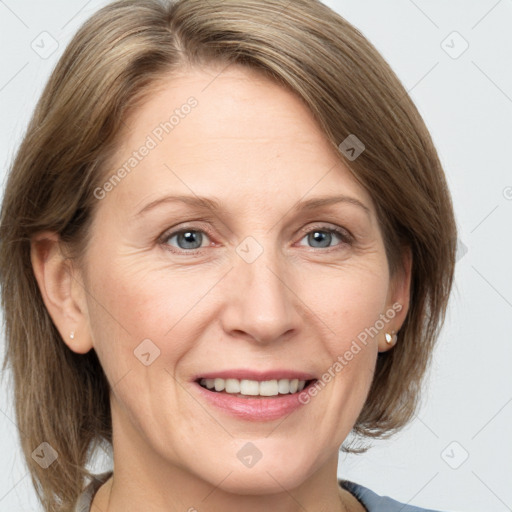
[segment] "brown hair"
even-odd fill
[[[35,233],[48,230],[58,233],[77,255],[84,254],[96,201],[93,190],[104,181],[108,160],[117,146],[123,122],[158,80],[190,65],[237,63],[258,70],[298,95],[311,110],[334,148],[353,133],[366,147],[353,162],[339,151],[340,158],[374,199],[392,274],[399,269],[403,247],[409,247],[412,254],[411,303],[395,349],[379,354],[373,384],[352,432],[364,437],[386,437],[405,425],[412,417],[418,405],[420,386],[444,317],[453,278],[455,259],[456,231],[451,201],[440,162],[426,125],[394,72],[368,40],[343,18],[317,0],[176,0],[121,0],[102,8],[82,26],[62,55],[40,99],[10,171],[1,212],[0,241],[0,274],[6,334],[5,368],[10,362],[14,383],[16,414],[23,450],[37,494],[46,511],[69,511],[83,487],[84,478],[93,476],[85,466],[98,442],[112,443],[108,384],[94,349],[83,355],[72,352],[63,342],[46,309],[31,266],[30,239]],[[30,455],[42,441],[48,442],[60,456],[48,469],[41,468]]]

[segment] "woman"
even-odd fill
[[[206,510],[425,511],[385,498],[356,483],[336,478],[339,449],[349,433],[377,439],[395,433],[413,417],[422,380],[443,320],[453,277],[456,233],[451,201],[440,162],[426,127],[402,85],[378,52],[356,29],[322,3],[312,0],[158,1],[120,0],[100,10],[80,29],[61,58],[41,98],[11,170],[2,206],[0,263],[7,344],[6,361],[13,369],[18,427],[35,488],[46,511]],[[85,466],[100,443],[112,446],[114,471],[94,476]]]

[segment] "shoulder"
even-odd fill
[[[441,512],[410,505],[397,501],[387,496],[381,496],[363,485],[347,480],[338,479],[339,485],[343,488],[350,492],[361,502],[368,512]]]
[[[101,485],[108,480],[112,474],[112,471],[107,471],[105,472],[94,476],[94,479],[88,483],[79,496],[77,500],[73,509],[73,512],[90,512],[91,505],[94,495]]]

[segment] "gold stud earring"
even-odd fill
[[[71,339],[74,339],[75,335],[74,331],[71,331],[70,335],[69,335]]]
[[[392,331],[391,333],[385,333],[385,339],[387,344],[389,345],[393,345],[396,343],[397,339],[397,334]]]

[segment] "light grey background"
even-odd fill
[[[372,488],[376,492],[409,503],[440,510],[470,512],[502,512],[512,510],[512,270],[512,167],[509,159],[512,136],[512,0],[455,1],[395,0],[328,0],[328,4],[361,30],[386,58],[407,88],[429,127],[443,163],[454,201],[460,237],[460,248],[455,285],[448,316],[425,387],[424,403],[410,426],[390,440],[377,442],[364,456],[340,456],[339,475]],[[106,2],[78,0],[26,1],[0,0],[0,162],[3,178],[43,85],[61,53],[81,23]],[[21,457],[10,394],[5,378],[0,395],[0,447],[3,461],[0,465],[0,511],[39,511],[28,473]],[[106,459],[99,458],[94,468],[105,469]]]

